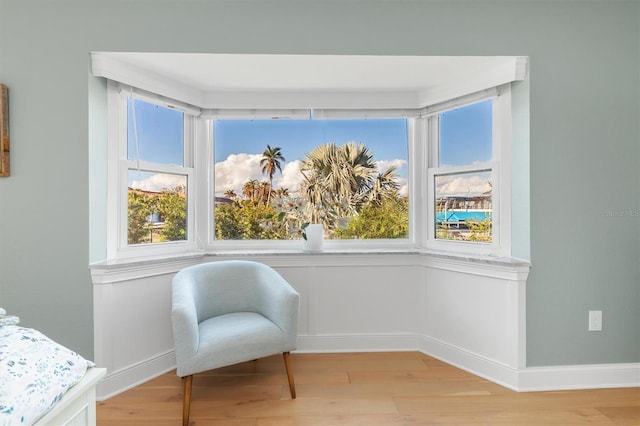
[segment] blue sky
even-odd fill
[[[135,101],[135,111],[139,156],[140,160],[164,164],[183,165],[183,144],[182,140],[183,126],[183,112],[141,101]],[[128,112],[129,116],[128,137],[128,157],[131,161],[136,159],[136,147],[132,122],[134,110],[129,102]]]
[[[225,161],[229,154],[241,152],[262,154],[268,144],[272,147],[280,146],[287,161],[300,160],[315,147],[321,144],[331,142],[341,145],[349,141],[362,142],[374,153],[374,160],[390,160],[400,158],[407,159],[407,130],[406,119],[333,120],[285,119],[283,120],[231,120],[217,121],[215,129],[216,147],[215,162]]]
[[[367,146],[373,154],[373,160],[380,163],[380,170],[391,164],[395,164],[401,190],[406,195],[408,169],[407,122],[403,119],[332,120],[282,119],[278,120],[218,120],[215,127],[215,165],[216,195],[220,196],[229,188],[240,194],[243,183],[251,179],[264,180],[268,178],[261,173],[259,162],[267,146],[280,147],[285,160],[282,174],[278,173],[274,180],[274,188],[285,187],[295,192],[300,179],[299,166],[305,155],[318,145],[329,142],[341,145],[349,141],[361,142]],[[441,114],[441,136],[440,165],[456,165],[491,160],[492,101],[484,101]],[[166,164],[182,164],[182,112],[144,102],[137,101],[135,105],[139,155],[141,160]],[[149,190],[162,190],[156,185],[166,185],[173,178],[169,175],[155,177],[134,173],[130,175],[130,184]],[[133,126],[129,125],[129,159],[136,159]],[[468,192],[469,183],[460,183],[466,187]],[[130,123],[133,110],[129,108]]]
[[[461,165],[489,161],[492,157],[492,101],[488,100],[442,113],[440,119],[440,166],[449,165]]]
[[[283,171],[274,175],[274,188],[287,188],[291,194],[297,192],[302,176],[299,170],[305,155],[321,144],[332,142],[339,145],[352,141],[366,145],[373,155],[373,161],[379,163],[379,169],[384,170],[391,164],[395,165],[401,191],[407,191],[408,164],[407,123],[405,119],[330,120],[320,119],[281,119],[276,120],[217,120],[214,131],[215,147],[216,195],[221,195],[229,188],[240,194],[243,183],[250,179],[267,180],[267,176],[262,174],[259,162],[267,145],[280,148],[285,161],[282,165]]]

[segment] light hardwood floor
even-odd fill
[[[413,425],[640,425],[640,388],[517,393],[417,352],[388,353],[310,354],[291,354],[298,399],[291,401],[282,356],[276,356],[224,368],[194,376],[190,425],[240,426],[339,425],[384,426]],[[97,405],[98,426],[151,425],[181,425],[182,386],[181,381],[173,371]]]

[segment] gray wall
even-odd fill
[[[530,181],[530,224],[520,216],[513,222],[524,229],[515,233],[514,247],[518,254],[529,256],[533,264],[528,285],[528,365],[640,362],[639,176],[639,10],[638,2],[612,1],[348,1],[134,1],[124,2],[0,0],[0,81],[10,87],[12,177],[0,179],[0,305],[21,316],[24,325],[35,327],[90,358],[93,352],[91,279],[87,268],[90,257],[99,256],[105,236],[88,233],[105,219],[98,206],[104,189],[93,183],[89,188],[89,160],[101,159],[101,149],[89,148],[88,137],[100,138],[100,99],[88,101],[89,90],[99,92],[100,83],[88,77],[89,51],[165,51],[172,52],[444,55],[529,55],[531,62],[530,99],[530,177],[520,168],[518,186]],[[588,309],[604,310],[604,332],[587,333]],[[526,147],[519,147],[517,162],[526,164]],[[518,205],[527,205],[527,200],[516,198]],[[526,243],[530,226],[531,244]]]

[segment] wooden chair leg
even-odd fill
[[[183,377],[184,390],[183,401],[183,426],[188,426],[189,422],[190,411],[191,393],[192,387],[193,375],[188,375],[190,376]]]
[[[296,398],[295,384],[294,383],[293,374],[290,363],[290,353],[288,352],[284,352],[283,355],[289,386],[292,399]]]

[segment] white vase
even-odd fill
[[[322,250],[323,240],[323,224],[309,224],[305,229],[305,231],[307,238],[305,241],[303,238],[303,251],[314,252],[318,252]]]

